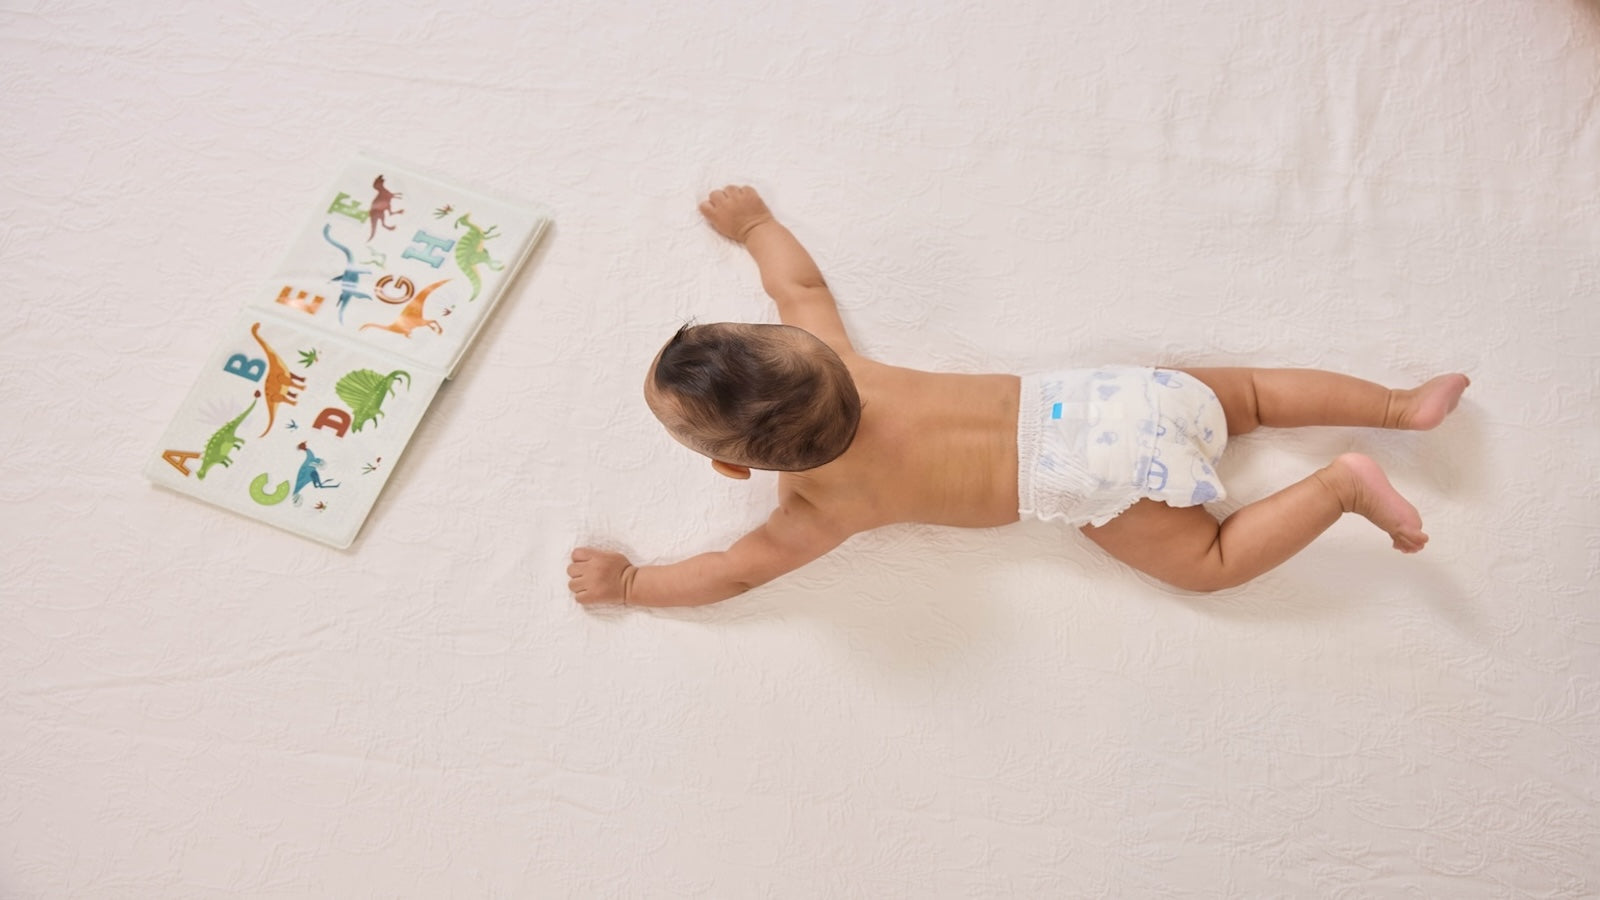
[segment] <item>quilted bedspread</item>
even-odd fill
[[[1071,0],[774,3],[577,2],[126,3],[0,0],[0,451],[0,895],[8,898],[367,897],[1596,897],[1600,884],[1600,7],[1590,0],[1502,2]],[[860,350],[897,365],[972,373],[1111,363],[1328,367],[1403,388],[1450,370],[1474,379],[1459,411],[1436,431],[1264,430],[1233,440],[1221,465],[1231,512],[1353,449],[1372,455],[1422,512],[1432,543],[1408,557],[1355,515],[1265,578],[1212,596],[1171,590],[1116,563],[1072,529],[1035,521],[982,531],[904,525],[864,534],[801,570],[724,604],[681,610],[583,609],[566,593],[567,554],[591,542],[655,563],[723,547],[767,516],[774,480],[726,481],[660,429],[640,398],[645,365],[684,320],[777,320],[748,256],[702,224],[696,202],[723,183],[752,183],[815,255]],[[341,164],[363,149],[547,207],[556,223],[422,423],[355,546],[336,551],[152,487],[139,474],[225,324],[281,256]]]

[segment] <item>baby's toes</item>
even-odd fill
[[[1401,552],[1409,554],[1421,551],[1426,545],[1428,538],[1426,534],[1421,532],[1398,532],[1393,535],[1393,547]]]

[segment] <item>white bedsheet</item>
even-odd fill
[[[1004,896],[1591,897],[1600,892],[1600,425],[1600,5],[1584,0],[901,3],[341,3],[313,12],[226,0],[161,4],[5,2],[0,8],[0,269],[6,286],[0,348],[0,556],[0,897],[929,897]],[[565,556],[576,542],[604,541],[656,562],[722,546],[764,517],[773,482],[728,483],[664,435],[640,401],[644,364],[685,318],[773,320],[750,261],[698,222],[701,193],[731,180],[756,184],[821,262],[860,348],[896,364],[979,372],[1107,362],[1323,366],[1402,386],[1454,369],[1475,379],[1459,414],[1429,435],[1319,429],[1238,438],[1222,464],[1234,505],[1262,497],[1351,447],[1374,455],[1422,510],[1433,543],[1409,558],[1354,516],[1277,572],[1220,596],[1184,596],[1129,572],[1071,531],[1034,522],[983,532],[905,526],[863,536],[797,574],[723,605],[687,611],[584,612],[565,593]],[[138,470],[220,332],[206,305],[225,307],[277,258],[340,162],[363,147],[550,205],[556,228],[426,420],[353,551],[337,552],[148,487]]]

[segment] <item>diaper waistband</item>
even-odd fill
[[[1047,480],[1046,494],[1064,490],[1081,497],[1093,489],[1099,482],[1089,471],[1081,454],[1052,452],[1047,448],[1046,430],[1051,419],[1082,417],[1084,404],[1064,400],[1062,375],[1046,373],[1021,376],[1017,436],[1018,460],[1018,515],[1035,515],[1039,513],[1041,471]]]
[[[1017,442],[1018,466],[1017,480],[1018,490],[1018,509],[1020,515],[1033,515],[1033,478],[1038,459],[1042,426],[1040,413],[1042,376],[1034,374],[1021,376],[1018,409]]]

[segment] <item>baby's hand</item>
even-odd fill
[[[700,204],[699,211],[719,234],[742,244],[749,232],[758,225],[773,220],[773,216],[755,190],[751,186],[730,186],[720,190],[713,191],[705,202]]]
[[[626,597],[626,581],[631,580],[631,573],[636,571],[627,558],[620,554],[586,547],[575,549],[572,554],[572,563],[567,570],[570,578],[569,589],[579,603],[586,605],[600,603],[623,603]]]

